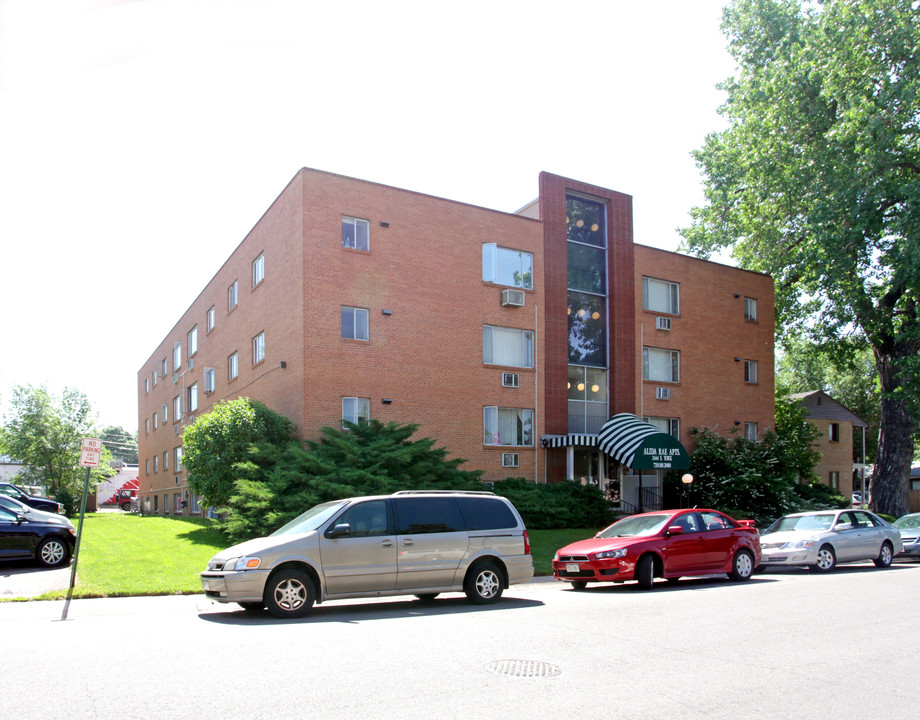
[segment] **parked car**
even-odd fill
[[[73,523],[65,516],[60,514],[43,511],[32,508],[17,500],[5,495],[0,495],[0,508],[4,508],[12,512],[22,514],[28,517],[33,517],[45,519],[52,519],[57,523],[74,528]]]
[[[496,602],[506,587],[533,579],[533,565],[528,534],[516,509],[507,499],[488,492],[434,492],[402,491],[389,496],[358,497],[328,502],[311,508],[267,537],[253,539],[215,554],[200,577],[206,597],[222,603],[236,602],[249,611],[265,608],[277,617],[291,618],[304,616],[314,603],[334,599],[410,595],[429,601],[444,592],[464,592],[470,601],[479,604]]]
[[[897,519],[893,524],[900,534],[903,546],[902,552],[898,554],[898,557],[905,558],[913,558],[920,559],[920,513],[911,513],[903,516]]]
[[[56,513],[63,513],[63,505],[49,498],[31,495],[22,491],[20,488],[10,483],[0,483],[0,494],[13,498],[35,509]]]
[[[760,549],[757,533],[752,521],[737,521],[718,511],[706,509],[687,509],[652,512],[630,516],[618,521],[591,538],[570,544],[557,551],[553,561],[554,576],[561,581],[570,582],[575,589],[584,589],[588,583],[637,580],[640,589],[652,589],[655,577],[675,580],[684,576],[696,576],[726,573],[734,581],[747,581],[760,561]]]
[[[7,560],[33,558],[46,567],[57,567],[66,564],[72,555],[75,544],[75,534],[73,526],[66,518],[56,515],[35,512],[27,513],[15,512],[4,506],[0,508],[0,559]]]
[[[821,572],[828,572],[841,563],[873,560],[878,568],[890,567],[893,557],[903,550],[901,537],[897,529],[873,513],[865,510],[852,509],[819,511],[791,514],[778,519],[761,536],[762,562],[764,566],[806,566]]]

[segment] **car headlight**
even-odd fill
[[[595,554],[595,559],[610,559],[622,557],[626,555],[627,551],[624,547],[619,549],[613,550],[600,552]]]
[[[812,547],[815,545],[815,541],[811,540],[800,540],[793,542],[788,542],[784,545],[784,549],[807,549]]]
[[[559,556],[558,552],[556,552],[553,559],[553,562],[558,562],[559,560]]]
[[[261,564],[261,559],[257,557],[241,557],[237,558],[232,558],[225,563],[223,569],[226,571],[239,571],[257,569]]]

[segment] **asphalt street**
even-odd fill
[[[899,565],[880,571],[870,564],[842,567],[827,576],[796,569],[763,574],[741,585],[714,578],[657,584],[653,592],[638,592],[633,584],[598,586],[579,593],[551,579],[512,588],[496,606],[472,606],[460,595],[446,595],[429,604],[405,598],[324,603],[301,621],[281,621],[195,596],[74,600],[62,622],[63,602],[0,602],[0,631],[4,640],[3,684],[18,691],[4,694],[4,716],[25,720],[65,717],[73,719],[182,718],[490,718],[562,717],[593,718],[799,718],[836,720],[912,716],[917,698],[910,679],[920,660],[920,629],[915,602],[920,595],[920,565]]]

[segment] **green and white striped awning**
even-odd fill
[[[597,435],[591,434],[584,434],[570,433],[565,435],[545,435],[541,436],[541,444],[547,448],[553,448],[573,446],[587,446],[591,447],[596,446]]]
[[[690,467],[689,455],[683,445],[675,438],[669,434],[660,432],[656,427],[629,413],[621,413],[610,418],[602,427],[597,436],[597,447],[627,467],[635,469],[686,469]]]

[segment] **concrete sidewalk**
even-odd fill
[[[58,568],[52,569],[38,568],[35,564],[21,563],[6,563],[0,564],[0,599],[34,598],[48,592],[61,590],[66,591],[69,587],[71,571],[71,564]]]

